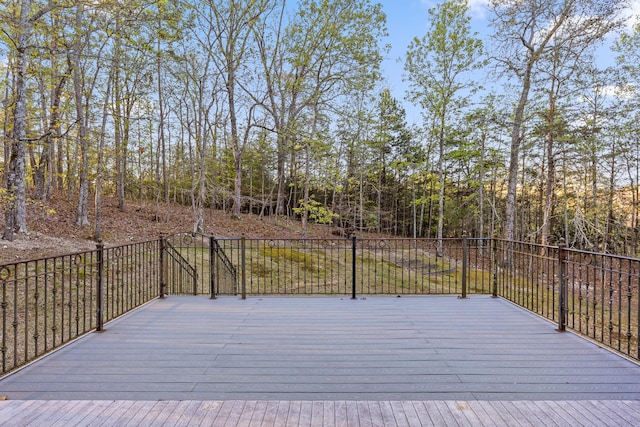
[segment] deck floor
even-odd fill
[[[628,425],[640,424],[640,366],[571,333],[558,333],[552,324],[501,299],[475,296],[464,300],[453,297],[370,297],[354,300],[344,297],[308,298],[252,297],[245,301],[232,297],[210,300],[205,297],[172,297],[155,301],[107,325],[105,333],[92,333],[0,381],[0,393],[9,400],[0,403],[0,419],[24,400],[55,401],[128,402],[132,408],[162,401],[176,402],[179,408],[197,410],[206,402],[217,402],[225,409],[232,402],[255,402],[252,411],[268,409],[267,402],[314,408],[309,402],[339,403],[380,414],[393,402],[421,402],[422,407],[431,403],[455,409],[477,407],[477,401],[486,402],[484,414],[524,401],[524,412],[537,413],[540,406],[562,401],[587,420],[599,420],[585,415],[576,405],[607,408],[602,402],[617,401],[633,415]],[[46,409],[46,403],[29,403]],[[352,402],[369,402],[362,408]],[[68,402],[75,408],[87,404]]]

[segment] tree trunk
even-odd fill
[[[552,86],[549,95],[549,110],[547,120],[546,148],[545,153],[546,153],[547,173],[545,188],[545,195],[543,209],[543,214],[540,241],[542,245],[547,245],[550,230],[552,229],[551,224],[554,208],[555,168],[554,146],[555,138],[554,132],[555,118],[555,96],[557,88],[555,86],[555,69],[552,81]]]
[[[29,19],[31,4],[30,0],[22,0],[20,14],[20,30],[16,39],[17,44],[15,95],[14,123],[9,160],[7,178],[7,193],[8,205],[5,212],[5,222],[4,239],[13,241],[15,232],[22,233],[27,233],[26,216],[26,185],[25,181],[26,159],[25,141],[26,137],[27,101],[26,85],[27,63],[27,51],[32,25]]]
[[[444,205],[445,183],[444,160],[444,136],[445,116],[444,111],[441,118],[441,126],[439,130],[439,134],[438,173],[439,181],[438,204],[437,233],[437,247],[436,251],[438,256],[443,256],[443,238],[444,216]]]
[[[528,99],[531,83],[531,71],[533,66],[533,62],[529,61],[523,77],[523,84],[518,104],[515,111],[513,125],[511,133],[511,140],[509,164],[505,220],[505,225],[504,238],[510,241],[514,240],[515,236],[516,216],[517,186],[519,163],[519,154],[522,138],[521,131],[524,120],[524,112]]]

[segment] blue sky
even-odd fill
[[[405,92],[407,85],[402,79],[404,58],[408,45],[414,37],[422,38],[429,29],[428,10],[444,0],[372,0],[373,3],[381,3],[387,18],[387,25],[389,36],[386,42],[391,45],[391,50],[383,66],[383,73],[394,96],[400,101],[404,101]],[[491,30],[488,26],[488,22],[486,14],[486,6],[490,0],[469,0],[472,30],[487,44]],[[404,102],[407,113],[408,122],[416,123],[421,121],[418,110]],[[640,0],[629,0],[630,7],[625,15],[629,16],[640,15]],[[602,49],[601,57],[609,54],[609,47],[605,45]],[[608,40],[609,44],[615,39],[613,34]],[[634,20],[629,20],[629,26]],[[612,57],[608,60],[613,61]]]
[[[373,0],[381,4],[387,17],[387,25],[389,36],[387,41],[391,46],[391,50],[383,66],[383,72],[390,88],[397,99],[403,101],[407,84],[401,80],[404,67],[404,58],[408,45],[414,37],[422,38],[429,29],[428,10],[438,4],[439,0]],[[483,39],[481,32],[487,28],[487,22],[485,18],[484,7],[488,0],[469,0],[472,23],[472,30],[478,32]],[[413,108],[409,109],[405,102],[408,122],[420,122],[419,112]]]

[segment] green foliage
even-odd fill
[[[340,216],[329,209],[325,207],[319,202],[311,198],[308,203],[303,200],[299,201],[300,206],[296,208],[292,208],[294,212],[299,215],[308,215],[310,219],[319,224],[332,224],[334,219],[338,218]]]
[[[311,272],[318,271],[318,269],[314,264],[314,259],[311,254],[291,248],[286,248],[277,246],[273,247],[268,246],[261,249],[260,254],[261,256],[268,257],[276,263],[280,260],[292,262],[299,264],[303,270],[306,270]],[[258,266],[259,270],[266,271],[263,267]]]

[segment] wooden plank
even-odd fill
[[[461,426],[467,427],[471,425],[468,419],[461,409],[461,405],[468,406],[465,402],[451,401],[443,402],[446,407],[453,418],[455,419],[456,425]]]
[[[339,400],[339,401],[334,402],[334,418],[336,427],[348,427],[347,418],[348,420],[347,406],[346,401]]]
[[[239,425],[239,421],[244,413],[245,408],[249,402],[240,400],[234,400],[231,407],[224,425],[234,426]]]
[[[511,416],[512,417],[517,420],[518,424],[522,426],[533,427],[538,427],[529,420],[523,412],[527,407],[523,408],[524,404],[523,406],[520,402],[522,401],[513,402],[507,401],[501,401],[500,403]]]
[[[511,426],[513,422],[509,415],[506,419],[502,414],[502,408],[497,408],[490,402],[481,402],[483,408],[495,425],[507,426]]]
[[[324,407],[324,403],[321,401],[311,401],[311,409],[310,411],[311,415],[309,425],[313,427],[326,425],[324,421],[324,413],[325,415]]]
[[[165,418],[165,422],[164,420],[165,425],[170,425],[174,427],[179,423],[181,419],[186,418],[185,411],[188,409],[191,402],[189,401],[178,401],[169,414]]]
[[[437,409],[443,420],[443,425],[450,425],[454,426],[458,425],[456,419],[456,418],[449,408],[446,401],[435,401],[434,404]]]
[[[345,401],[346,413],[346,426],[358,426],[359,422],[358,405],[356,401]]]
[[[265,427],[271,426],[275,426],[276,421],[279,407],[279,402],[275,401],[268,401],[265,410],[261,425]]]
[[[93,422],[93,426],[109,426],[113,417],[117,417],[119,413],[124,412],[133,404],[133,400],[126,400],[124,401],[114,401],[103,411],[98,414]]]
[[[301,426],[308,427],[312,425],[313,409],[313,401],[300,401],[300,409],[299,420],[298,425]]]
[[[564,403],[572,406],[575,410],[580,412],[584,415],[589,419],[591,423],[598,425],[605,425],[612,422],[612,418],[604,415],[596,411],[594,406],[588,401],[565,401]]]
[[[553,419],[549,417],[537,406],[533,402],[525,401],[520,401],[517,403],[520,411],[523,415],[528,421],[535,426],[540,426],[542,425],[551,427],[558,425]]]
[[[372,427],[382,427],[385,425],[384,422],[382,412],[379,401],[370,401],[368,402],[370,417],[371,415]]]
[[[640,425],[640,402],[636,401],[492,401],[325,401],[216,401],[212,402],[184,401],[155,402],[151,401],[36,401],[28,402],[12,401],[0,405],[0,420],[3,424],[24,426],[63,425],[92,426],[96,425],[121,426],[182,425],[281,426],[287,423],[302,425],[330,425],[338,413],[339,424],[350,426],[445,425],[469,426],[568,425],[623,425],[633,426]]]
[[[628,414],[629,419],[633,419],[636,425],[640,425],[640,401],[626,401],[612,402],[620,406],[621,411]]]
[[[21,410],[17,412],[14,410],[10,419],[18,425],[28,425],[34,418],[38,417],[41,413],[45,412],[50,409],[53,404],[49,401],[38,401],[30,405],[26,406],[20,405]],[[11,401],[9,402],[1,402],[4,404],[12,404],[16,401]]]
[[[397,426],[405,426],[410,427],[411,425],[408,419],[401,401],[391,401],[390,403],[396,423]]]
[[[289,403],[289,409],[285,426],[295,427],[299,425],[300,420],[301,402],[299,401],[293,401]]]
[[[175,425],[176,421],[176,417],[181,416],[184,411],[184,407],[182,406],[180,401],[169,401],[162,408],[158,409],[159,414],[153,421],[149,426],[152,427],[167,425]],[[150,409],[154,410],[155,407]]]
[[[640,425],[640,407],[636,405],[630,405],[626,402],[620,401],[601,401],[600,404],[602,408],[604,413],[614,413],[624,420],[624,422],[630,425],[636,426]]]
[[[26,416],[39,407],[45,404],[45,401],[37,401],[0,401],[0,422],[8,422],[8,420],[14,420],[16,423],[20,421],[22,417]]]
[[[529,402],[524,402],[523,404],[528,407],[529,407],[536,413],[536,417],[542,421],[542,425],[557,426],[563,425],[553,411],[549,411],[545,403],[540,401],[531,401]]]
[[[332,427],[336,427],[336,421],[335,402],[331,401],[324,401],[323,404],[323,426]]]
[[[229,400],[227,401],[221,401],[222,404],[217,410],[215,414],[211,409],[208,413],[211,417],[210,421],[205,419],[205,425],[210,425],[218,427],[224,426],[229,418],[234,406],[237,401]]]
[[[497,417],[500,417],[507,425],[512,426],[519,426],[520,424],[518,420],[514,417],[509,409],[505,407],[502,401],[492,401],[490,402],[486,402],[487,407],[494,411]]]
[[[469,425],[474,426],[483,425],[483,421],[470,404],[470,402],[462,401],[456,401],[454,402],[450,402],[450,406],[454,411],[459,411],[461,415],[465,417],[466,421]]]
[[[193,420],[196,419],[196,415],[203,402],[197,401],[184,401],[183,403],[185,407],[180,418],[177,420],[175,420],[174,427],[182,427],[187,426],[194,425]]]
[[[276,416],[273,425],[279,427],[283,426],[286,424],[289,412],[289,407],[290,403],[286,401],[279,401]]]
[[[405,416],[409,425],[414,426],[420,424],[420,420],[416,409],[411,401],[404,401],[400,403],[402,403],[402,407],[404,411]]]
[[[88,426],[97,424],[97,418],[105,411],[111,406],[115,404],[113,401],[88,401],[90,407],[86,410],[85,416],[82,420],[82,425],[86,425]]]
[[[247,415],[241,419],[245,426],[261,426],[263,421],[267,405],[267,401],[251,401],[250,409],[250,416],[248,415],[249,407],[245,407],[245,411],[247,412]]]
[[[475,401],[466,402],[472,409],[480,421],[480,425],[485,425],[492,426],[496,427],[507,426],[507,425],[497,412],[491,408],[483,402]]]
[[[558,417],[561,424],[570,425],[581,425],[580,421],[575,418],[573,413],[569,413],[564,406],[561,406],[558,402],[554,401],[545,401],[544,404],[548,409],[549,411],[553,411]]]
[[[245,426],[249,425],[253,417],[254,412],[258,401],[252,400],[248,400],[250,401],[245,401],[236,423],[234,424],[240,426],[240,425]],[[230,419],[229,424],[233,423]]]
[[[126,410],[119,412],[111,417],[113,424],[121,426],[135,426],[144,423],[151,426],[159,416],[163,416],[168,411],[164,408],[171,402],[131,401],[131,405]]]
[[[396,422],[394,411],[390,401],[380,401],[379,404],[382,415],[383,423],[386,425],[398,425],[397,420]]]
[[[35,412],[33,414],[34,416],[29,419],[24,421],[25,425],[39,426],[50,423],[54,423],[58,420],[63,417],[69,412],[74,410],[80,403],[79,401],[50,401],[42,407],[40,408],[45,409],[39,413]]]
[[[55,422],[53,418],[48,418],[46,423],[52,427],[67,427],[71,425],[81,424],[86,417],[87,412],[90,410],[92,402],[90,401],[79,401],[75,406],[71,408],[67,408]]]
[[[164,412],[166,412],[166,408],[170,401],[159,401],[157,402],[145,402],[149,403],[149,407],[145,408],[144,412],[140,411],[135,413],[135,417],[129,419],[129,421],[124,425],[134,427],[132,426],[142,425],[151,426],[155,422],[158,417],[161,417]],[[133,405],[127,412],[131,411],[131,408],[137,408],[137,402],[134,402]]]
[[[426,401],[414,401],[413,403],[418,417],[422,426],[430,426],[443,425],[444,421],[439,414],[438,410],[432,402]]]
[[[371,427],[373,424],[371,412],[369,407],[369,403],[366,401],[356,401],[355,403],[357,411],[358,422],[361,427]]]
[[[554,403],[560,407],[556,412],[561,412],[568,415],[578,423],[575,425],[599,425],[595,421],[593,416],[589,412],[584,410],[581,406],[572,405],[570,401],[562,401],[560,402],[556,402]]]

